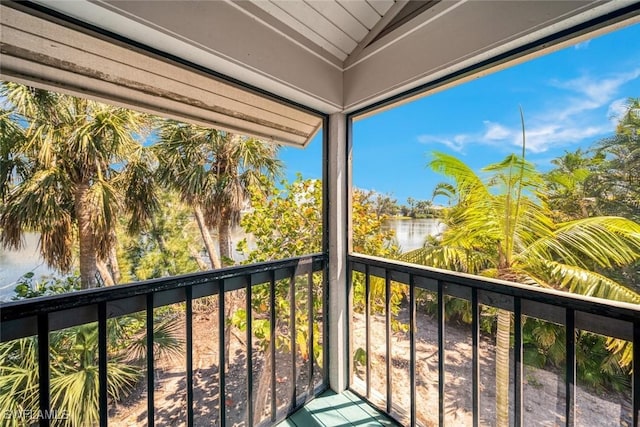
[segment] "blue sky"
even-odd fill
[[[434,149],[457,155],[477,170],[514,152],[521,153],[521,135],[519,105],[523,108],[526,124],[527,158],[543,170],[549,169],[551,160],[567,151],[588,147],[614,132],[616,120],[623,110],[627,97],[640,97],[640,23],[625,28],[431,95],[355,122],[354,127],[353,178],[355,187],[390,193],[402,204],[408,198],[431,199],[434,185],[442,178],[425,168]],[[288,148],[282,149],[281,158],[287,163],[287,179],[293,179],[297,171],[310,178],[319,178],[321,174],[321,139],[318,135],[306,150]]]

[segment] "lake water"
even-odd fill
[[[53,271],[47,268],[38,251],[38,234],[32,233],[25,233],[25,247],[18,251],[8,251],[0,248],[0,301],[11,299],[16,280],[28,272],[33,272],[36,278],[42,276],[53,275]],[[395,230],[396,239],[402,251],[407,251],[421,247],[427,235],[436,235],[442,231],[442,224],[436,219],[391,219],[386,221],[384,228]],[[232,231],[232,243],[234,247],[243,238],[242,229]],[[252,246],[251,238],[248,245]]]
[[[437,219],[399,219],[393,218],[386,221],[383,228],[387,229],[391,229],[395,231],[395,237],[399,245],[402,252],[405,252],[422,247],[427,236],[435,236],[441,233],[444,229],[444,225]]]
[[[38,246],[39,234],[35,233],[25,233],[24,240],[25,245],[20,251],[11,251],[0,248],[0,301],[6,301],[11,299],[14,295],[15,282],[26,273],[33,272],[36,279],[46,276],[56,275],[56,271],[48,268],[39,253]],[[242,229],[238,227],[231,230],[231,241],[233,249],[245,236]],[[235,261],[241,261],[244,259],[243,255],[236,252],[232,251]],[[247,238],[249,248],[253,247],[255,243],[251,236]],[[204,260],[207,264],[209,260],[207,256]]]
[[[0,248],[0,300],[5,300],[9,299],[14,295],[13,290],[15,286],[15,282],[23,275],[29,272],[33,272],[36,277],[49,275],[54,272],[48,268],[39,254],[38,245],[39,235],[35,233],[26,233],[24,237],[24,247],[20,250],[7,250]]]

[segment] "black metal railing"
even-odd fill
[[[481,406],[481,395],[486,385],[481,379],[481,370],[486,368],[481,362],[481,307],[505,310],[511,316],[510,403],[509,425],[533,425],[522,420],[527,402],[523,396],[524,372],[523,349],[523,325],[528,318],[538,319],[565,328],[564,340],[566,367],[555,371],[557,375],[564,378],[564,386],[557,389],[561,410],[556,419],[568,426],[577,425],[576,392],[576,340],[578,332],[585,331],[633,343],[633,366],[631,377],[629,407],[621,411],[621,419],[613,424],[640,426],[640,371],[635,363],[640,360],[640,306],[575,295],[564,292],[539,288],[425,267],[374,257],[354,254],[349,256],[350,293],[357,296],[350,299],[350,389],[362,398],[402,423],[408,425],[444,425],[448,409],[446,392],[457,385],[447,383],[447,347],[456,344],[448,341],[445,335],[446,303],[452,299],[463,301],[470,313],[470,353],[471,364],[464,388],[470,401],[468,408],[471,413],[468,422],[475,426],[487,423],[483,418],[487,408]],[[438,349],[429,357],[437,355],[437,376],[433,376],[433,383],[437,382],[437,392],[431,396],[438,403],[419,400],[416,390],[417,382],[422,380],[416,366],[427,358],[416,356],[418,326],[415,321],[419,315],[436,324],[431,330]],[[399,335],[408,337],[408,391],[392,387],[392,365],[397,364],[392,352]],[[408,330],[394,335],[391,321],[400,315],[392,312],[392,286],[403,286],[407,293],[396,305],[407,311],[404,321],[408,326]],[[423,306],[417,307],[417,293],[429,293],[431,304],[437,307],[426,314]],[[434,407],[432,418],[427,422],[416,415],[417,408]],[[385,330],[376,333],[384,336],[384,347],[371,336],[376,329],[374,322],[378,325],[385,322]],[[377,289],[378,307],[373,309],[373,280],[385,291]],[[396,402],[399,392],[408,394],[408,407]],[[372,386],[372,370],[380,367],[377,382],[379,391]],[[359,355],[353,344],[355,333],[364,347]],[[597,425],[612,425],[610,419],[601,419]],[[445,423],[459,425],[462,420]]]
[[[218,331],[211,331],[218,341],[218,399],[208,413],[217,412],[217,421],[213,416],[209,419],[212,423],[224,427],[229,411],[225,396],[226,382],[231,380],[225,374],[226,357],[231,357],[225,348],[225,327],[229,327],[224,296],[239,290],[245,302],[239,306],[246,311],[246,333],[242,359],[246,358],[246,410],[243,421],[246,425],[275,424],[300,407],[309,399],[327,388],[327,364],[313,360],[319,349],[312,346],[322,346],[322,359],[326,361],[327,346],[316,336],[314,341],[314,329],[319,330],[322,339],[326,340],[328,328],[326,320],[326,301],[327,293],[326,256],[318,254],[303,257],[210,271],[206,272],[52,296],[42,297],[0,304],[0,343],[36,336],[38,345],[39,416],[34,419],[42,426],[49,426],[52,420],[46,414],[55,414],[57,408],[52,408],[51,384],[50,337],[51,331],[97,322],[98,334],[99,424],[106,427],[109,417],[107,320],[144,311],[146,322],[146,395],[147,401],[146,424],[154,425],[154,414],[157,410],[154,393],[156,386],[154,373],[156,360],[154,353],[154,309],[180,303],[184,310],[185,326],[184,348],[185,358],[186,410],[183,419],[173,422],[190,426],[194,423],[194,379],[193,343],[194,302],[206,297],[217,296]],[[269,335],[271,342],[267,349],[258,350],[271,358],[269,372],[263,374],[269,383],[268,404],[263,405],[271,412],[262,422],[254,411],[256,350],[252,311],[256,286],[268,289],[265,304],[268,308],[262,317],[270,322]],[[281,333],[287,335],[291,357],[285,367],[289,373],[283,374],[276,355],[276,340]],[[290,375],[291,393],[285,398],[277,397],[277,375],[283,377]],[[296,385],[301,351],[307,355],[304,386]],[[278,328],[277,299],[284,296],[289,312]],[[296,348],[296,331],[307,335],[306,349]],[[296,316],[298,310],[305,311],[306,324],[295,326]]]

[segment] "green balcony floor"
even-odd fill
[[[398,427],[399,425],[367,404],[354,394],[348,391],[338,394],[330,390],[315,398],[277,426],[280,427],[334,427],[363,426],[377,427],[381,426]]]

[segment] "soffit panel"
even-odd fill
[[[256,6],[260,8],[277,20],[288,26],[335,57],[343,61],[347,58],[375,25],[394,4],[395,0],[368,1],[364,0],[351,0],[344,2],[333,0],[316,0],[302,1],[280,0],[263,0],[251,2]]]
[[[577,24],[636,2],[624,0],[580,1],[432,1],[429,7],[398,27],[385,32],[385,28],[403,17],[403,8],[413,6],[404,0],[309,0],[296,2],[282,1],[118,1],[113,0],[73,1],[34,0],[50,8],[156,49],[324,112],[353,111],[398,93],[451,74]],[[341,60],[356,42],[360,43],[345,61]],[[309,37],[313,37],[327,49],[312,41]],[[283,21],[296,22],[295,28]]]
[[[353,16],[366,26],[369,30],[373,28],[382,16],[368,2],[364,1],[341,0],[337,0],[337,3],[348,11]]]
[[[318,0],[309,0],[307,3],[313,8],[323,15],[355,41],[360,41],[368,34],[369,30],[366,26],[350,13],[336,1]]]
[[[475,1],[441,2],[424,12],[417,18],[377,40],[361,52],[358,58],[349,65],[344,73],[344,110],[353,111],[380,100],[471,66],[578,24],[634,3],[634,1],[551,1],[547,2],[520,0],[516,1]]]
[[[394,2],[394,0],[367,0],[367,4],[368,2],[381,16],[383,15],[390,9]]]
[[[322,125],[322,118],[243,88],[220,80],[211,76],[86,33],[0,4],[1,42],[2,62],[0,73],[2,78],[75,95],[84,96],[156,114],[249,135],[279,143],[300,146],[306,145]]]
[[[342,105],[342,70],[340,61],[315,45],[301,43],[292,30],[288,33],[274,28],[259,17],[246,11],[240,2],[212,1],[172,1],[34,0],[35,3],[154,49],[233,78],[295,102],[325,113],[339,112]]]

